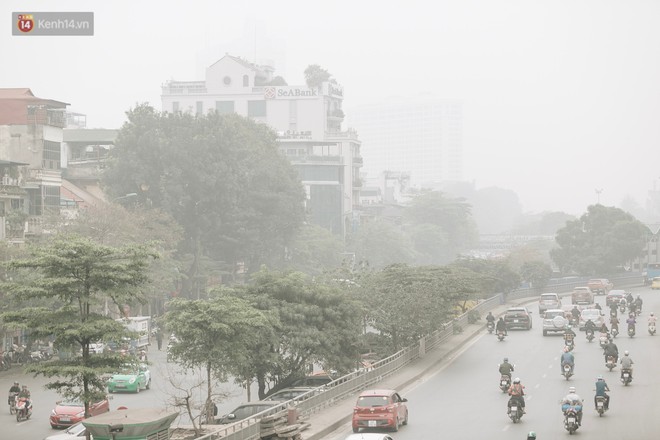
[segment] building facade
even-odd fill
[[[169,112],[184,112],[203,114],[213,110],[221,114],[235,113],[269,125],[277,132],[280,151],[287,157],[298,172],[307,194],[307,213],[311,221],[343,236],[353,225],[354,209],[359,203],[361,157],[360,152],[361,144],[354,130],[342,131],[344,116],[342,108],[343,90],[340,85],[326,81],[316,87],[285,85],[281,78],[273,76],[274,70],[271,66],[256,65],[234,56],[226,55],[207,69],[204,81],[169,81],[162,86],[162,110]]]
[[[445,181],[459,181],[463,180],[462,131],[462,105],[460,101],[425,98],[403,100],[393,99],[387,102],[362,106],[350,109],[347,117],[349,124],[359,132],[362,143],[362,153],[366,163],[365,170],[370,176],[376,176],[388,170],[410,172],[412,185],[416,187],[429,187]]]
[[[61,164],[63,131],[67,103],[35,97],[29,88],[21,89],[0,89],[0,174],[2,181],[0,188],[0,216],[1,220],[0,238],[20,243],[24,240],[25,234],[38,233],[42,216],[60,213]]]

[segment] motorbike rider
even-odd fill
[[[574,339],[576,335],[575,333],[570,326],[566,326],[564,333],[564,338],[567,344],[570,342],[568,341],[574,341]]]
[[[494,324],[495,322],[495,318],[493,314],[489,311],[485,319],[486,319],[487,323],[491,323]]]
[[[504,333],[505,335],[509,335],[508,334],[504,320],[502,317],[500,317],[496,324],[496,332],[499,333],[500,331]]]
[[[595,304],[594,308],[600,310],[598,311],[602,311],[602,309],[599,303],[595,303]]]
[[[589,318],[585,324],[585,332],[592,331],[590,332],[595,333],[596,329],[596,326],[594,322],[590,319]]]
[[[520,378],[515,378],[512,384],[509,388],[508,393],[511,398],[519,402],[519,404],[524,414],[526,413],[525,409],[524,390],[525,387],[521,384]]]
[[[561,369],[560,374],[563,374],[564,365],[567,364],[570,366],[570,371],[572,375],[574,368],[574,357],[573,353],[569,350],[569,347],[564,347],[564,350],[562,354],[560,359],[560,363]]]
[[[536,433],[534,431],[530,431],[527,435],[527,440],[536,440],[537,438]]]
[[[610,315],[613,316],[617,316],[618,312],[618,303],[614,301],[612,301],[609,306],[610,308]]]
[[[18,395],[19,399],[25,398],[26,402],[26,407],[28,410],[31,409],[32,404],[31,403],[31,394],[27,386],[28,385],[23,385],[21,390]]]
[[[8,404],[11,406],[12,405],[12,401],[14,398],[14,396],[19,394],[21,390],[21,388],[19,384],[19,382],[15,381],[9,390]]]
[[[641,313],[642,307],[643,302],[641,298],[641,295],[637,295],[637,297],[634,302],[636,309],[638,313]]]
[[[655,326],[657,322],[657,317],[653,315],[655,314],[652,311],[648,319],[648,323],[649,325],[653,324]]]
[[[596,393],[594,397],[594,405],[596,406],[597,397],[601,396],[605,397],[604,408],[606,411],[609,407],[610,396],[605,392],[610,390],[602,375],[599,375],[597,381],[595,385],[596,389]]]
[[[625,370],[629,371],[631,380],[633,376],[633,372],[632,365],[634,364],[633,360],[629,357],[629,353],[627,350],[624,352],[624,356],[621,359],[621,366],[622,370],[621,374],[623,378],[623,371]]]
[[[615,343],[611,340],[605,345],[604,349],[604,353],[605,361],[606,363],[607,361],[608,356],[614,356],[614,363],[618,362],[618,348]]]
[[[577,421],[578,425],[581,425],[582,413],[582,405],[583,401],[578,394],[577,396],[575,387],[569,387],[568,393],[562,400],[562,412],[566,415],[567,410],[571,408],[575,409],[577,416]]]
[[[577,305],[574,305],[573,309],[571,310],[571,314],[574,322],[578,322],[581,313]]]
[[[631,293],[629,292],[627,292],[625,297],[626,301],[628,304],[632,304],[633,302],[633,297]]]
[[[512,372],[514,371],[514,366],[508,362],[508,357],[504,357],[503,361],[499,366],[499,371],[501,375],[507,375],[510,377]]]
[[[631,312],[626,322],[628,326],[628,330],[633,329],[633,331],[635,330],[635,326],[636,322],[635,315],[632,313]]]
[[[619,321],[617,317],[616,316],[612,316],[610,320],[611,324],[612,331],[614,331],[616,328],[617,334],[619,330],[618,327]]]

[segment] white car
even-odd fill
[[[59,433],[48,436],[43,440],[81,440],[86,438],[86,427],[80,422],[71,426],[65,430]],[[93,435],[91,438],[93,439]]]
[[[605,319],[603,315],[599,309],[583,309],[580,315],[579,324],[579,330],[584,330],[587,321],[590,320],[595,324],[597,331],[605,321]]]

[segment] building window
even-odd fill
[[[295,123],[297,120],[297,113],[298,101],[296,100],[290,100],[289,103],[289,118],[290,122]]]
[[[59,142],[48,141],[44,141],[43,153],[42,166],[45,169],[57,170],[61,168],[61,146]]]
[[[196,113],[197,115],[201,115],[203,112],[203,102],[201,101],[197,101],[196,104]]]
[[[229,114],[234,112],[234,101],[216,101],[216,111],[220,114]]]
[[[266,100],[260,100],[258,101],[248,101],[248,117],[266,117]]]
[[[174,101],[172,104],[172,112],[175,113],[179,111],[179,103],[178,101]]]
[[[243,78],[243,86],[245,87],[249,87],[249,79],[248,75],[244,75]]]

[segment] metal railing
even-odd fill
[[[277,405],[246,420],[238,422],[198,438],[195,440],[259,440],[260,426],[258,420],[294,406],[301,416],[309,416],[355,393],[383,380],[411,362],[423,356],[426,351],[432,350],[452,336],[457,329],[466,327],[469,323],[469,314],[476,312],[481,315],[508,301],[533,297],[549,291],[560,293],[570,292],[575,287],[586,285],[588,278],[579,278],[566,283],[554,283],[542,289],[532,288],[519,289],[505,295],[500,293],[482,301],[469,311],[461,315],[440,329],[423,338],[417,343],[373,364],[370,368],[350,373],[324,386]],[[629,287],[642,284],[642,277],[640,273],[610,278],[616,287]]]

